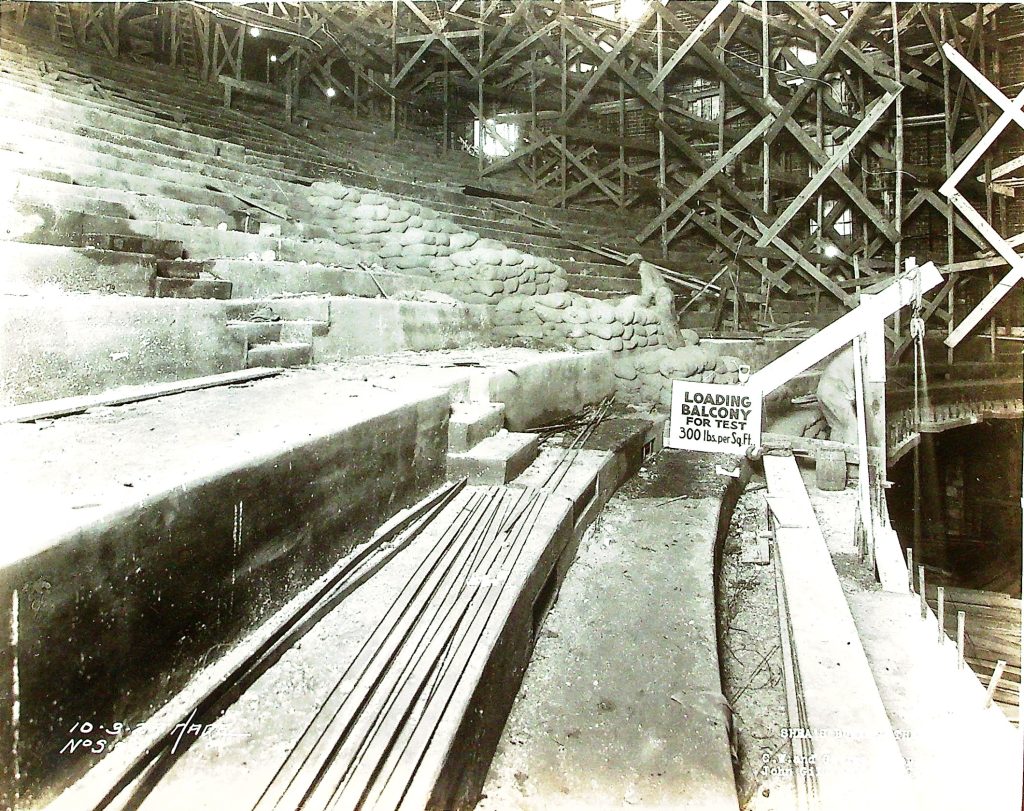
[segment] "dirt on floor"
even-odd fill
[[[754,476],[739,499],[725,544],[721,576],[719,614],[721,644],[723,691],[732,708],[738,761],[736,769],[737,788],[741,809],[756,811],[788,811],[797,807],[790,740],[781,734],[788,723],[774,556],[758,554],[758,534],[768,530],[764,478]]]
[[[736,785],[728,730],[730,713],[723,700],[717,663],[713,606],[712,555],[720,499],[728,479],[715,468],[735,468],[735,458],[665,451],[638,473],[611,500],[586,536],[555,604],[539,632],[534,655],[504,731],[478,809],[661,808],[736,809]]]

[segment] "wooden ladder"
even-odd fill
[[[64,47],[75,49],[78,45],[78,41],[69,5],[70,4],[61,2],[53,4],[55,26],[54,27],[57,38]]]

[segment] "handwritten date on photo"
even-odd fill
[[[112,749],[132,731],[137,735],[144,735],[148,727],[144,721],[133,726],[119,721],[108,725],[98,725],[88,721],[78,721],[69,730],[69,737],[58,752],[62,754],[72,754],[82,752],[99,755]],[[185,736],[200,737],[210,732],[212,725],[195,722],[191,717],[186,721],[176,724],[166,736],[174,738],[172,753],[176,751]],[[233,733],[218,729],[219,734],[224,735],[237,736]]]

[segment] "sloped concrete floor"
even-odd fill
[[[714,474],[714,457],[666,451],[610,501],[594,528],[585,538],[556,603],[540,631],[534,656],[502,737],[479,806],[479,810],[609,808],[736,809],[737,801],[727,728],[727,710],[721,693],[715,639],[712,555],[719,501],[725,478]]]

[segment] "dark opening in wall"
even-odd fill
[[[924,434],[918,450],[920,495],[915,505],[913,453],[906,456],[889,471],[893,485],[888,494],[890,516],[904,547],[914,546],[915,561],[932,569],[950,585],[1003,592],[1019,597],[1021,593],[1022,536],[1021,509],[1022,422],[1018,420],[995,420],[935,434]],[[921,540],[916,545],[914,541],[914,510],[919,513]]]

